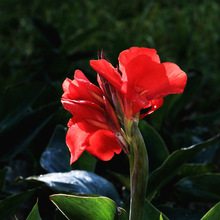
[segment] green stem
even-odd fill
[[[142,220],[144,204],[146,193],[147,184],[148,172],[148,157],[146,147],[142,136],[139,130],[138,126],[136,122],[134,122],[131,132],[131,142],[129,159],[130,165],[130,176],[131,190],[130,207],[129,220]]]

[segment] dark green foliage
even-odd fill
[[[108,198],[104,197],[100,197],[92,196],[93,197],[85,196],[75,196],[58,194],[56,195],[52,195],[50,198],[52,201],[67,218],[67,219],[90,220],[100,220],[104,219],[109,220],[113,220],[117,210],[116,204],[113,201]]]
[[[38,205],[38,201],[37,201],[33,208],[28,216],[26,220],[42,220],[39,213]]]
[[[0,141],[1,145],[0,164],[0,218],[9,219],[12,215],[19,219],[25,219],[30,212],[28,219],[65,219],[48,198],[55,191],[38,181],[29,181],[34,176],[38,178],[57,172],[63,173],[73,170],[83,170],[97,173],[114,184],[124,204],[124,208],[128,210],[129,193],[128,166],[126,154],[117,155],[109,162],[102,162],[85,152],[74,165],[69,165],[69,152],[65,143],[66,125],[71,115],[62,109],[60,102],[62,94],[62,82],[66,77],[73,78],[74,70],[81,69],[92,82],[96,84],[96,74],[89,65],[89,60],[97,58],[97,51],[103,49],[106,56],[116,66],[118,54],[123,50],[133,46],[155,48],[160,56],[162,62],[175,62],[188,74],[188,81],[184,93],[179,95],[171,95],[165,98],[163,106],[139,124],[149,153],[150,173],[147,198],[152,202],[146,201],[146,217],[159,220],[160,215],[165,219],[186,220],[219,220],[219,197],[220,147],[219,143],[220,117],[219,103],[220,91],[220,36],[220,5],[217,0],[209,1],[178,1],[128,0],[124,2],[95,0],[91,1],[86,0],[78,1],[39,0],[33,1],[28,0],[14,1],[0,0],[0,8]],[[110,205],[110,212],[120,213],[113,201],[102,197],[89,197],[93,200],[103,201]],[[65,196],[60,199],[55,195],[50,198],[60,210],[70,197]],[[115,219],[126,219],[125,210],[121,208],[121,215],[115,214]],[[70,202],[77,203],[77,197],[73,197]],[[98,186],[106,188],[99,181]],[[85,203],[91,202],[82,197]],[[64,180],[62,189],[66,187]],[[62,191],[59,187],[58,192]]]

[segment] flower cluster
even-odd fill
[[[66,137],[66,141],[71,153],[71,163],[75,162],[83,152],[84,150],[104,161],[109,160],[114,156],[114,153],[119,154],[122,149],[128,154],[128,150],[121,126],[126,119],[135,119],[137,116],[142,118],[158,109],[163,103],[163,97],[170,94],[178,93],[182,93],[186,84],[187,78],[186,74],[174,63],[160,63],[159,57],[154,49],[133,47],[129,49],[121,52],[119,56],[119,66],[115,69],[102,53],[99,60],[91,60],[90,65],[98,74],[97,76],[99,87],[96,86],[89,81],[81,71],[75,70],[74,80],[66,79],[63,84],[64,93],[62,97],[62,103],[65,109],[69,111],[73,116],[68,123],[69,128]],[[141,109],[150,109],[144,114],[140,115]]]

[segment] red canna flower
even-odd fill
[[[75,162],[83,152],[85,150],[104,161],[109,160],[113,157],[115,153],[119,154],[122,149],[117,139],[118,131],[120,127],[119,123],[113,109],[111,105],[108,101],[103,95],[102,91],[88,80],[80,70],[75,70],[74,80],[66,79],[63,84],[64,93],[62,97],[62,103],[65,109],[69,111],[73,116],[68,123],[69,128],[66,137],[66,142],[69,149],[71,153],[71,163]]]
[[[99,60],[94,60],[90,61],[91,67],[98,72],[98,77],[99,88],[90,82],[81,71],[75,70],[74,80],[66,79],[63,84],[64,93],[62,97],[62,103],[65,109],[69,111],[73,116],[69,121],[68,126],[69,128],[66,137],[66,142],[71,154],[71,163],[75,162],[83,152],[85,150],[104,161],[109,160],[114,156],[114,153],[120,153],[122,149],[127,153],[129,153],[125,134],[121,128],[120,123],[125,125],[124,119],[130,119],[135,118],[137,113],[139,114],[141,109],[151,108],[146,114],[140,115],[140,119],[153,112],[163,105],[163,97],[169,94],[176,93],[182,93],[186,83],[187,78],[185,73],[174,63],[160,63],[159,57],[154,49],[133,47],[120,53],[119,58],[119,67],[115,68],[106,59],[103,53]]]
[[[186,84],[187,76],[176,64],[167,62],[161,64],[159,57],[154,49],[133,47],[120,53],[119,58],[119,68],[115,68],[105,59],[94,60],[90,61],[91,67],[95,70],[111,84],[118,92],[118,98],[123,101],[122,107],[126,118],[135,117],[136,112],[137,114],[141,109],[152,108],[145,114],[140,116],[140,119],[153,112],[163,105],[163,97],[170,94],[178,93],[182,93]]]

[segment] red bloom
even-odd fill
[[[70,120],[68,124],[69,128],[66,137],[66,142],[69,149],[71,153],[71,163],[75,162],[83,152],[85,150],[104,161],[109,160],[114,156],[114,153],[120,153],[122,149],[118,142],[116,138],[117,129],[120,129],[119,123],[111,105],[104,97],[103,99],[102,91],[88,80],[81,71],[77,70],[75,73],[74,80],[66,79],[63,84],[64,93],[62,97],[62,103],[65,109],[69,111],[73,116]],[[106,110],[106,106],[108,107],[108,111]]]
[[[119,58],[119,69],[114,68],[109,62],[104,59],[90,61],[91,67],[95,70],[114,86],[118,92],[120,97],[123,101],[123,107],[124,113],[127,118],[135,116],[136,113],[143,109],[151,107],[151,110],[145,114],[140,116],[141,118],[161,107],[163,103],[163,97],[169,94],[182,93],[186,84],[187,76],[175,63],[160,63],[159,57],[154,49],[133,47],[120,53]]]
[[[142,109],[151,108],[148,112],[140,116],[141,118],[153,112],[163,105],[163,97],[169,94],[178,93],[182,93],[186,83],[187,78],[185,73],[174,63],[161,63],[155,49],[141,48],[134,47],[124,51],[119,56],[119,67],[115,68],[105,59],[94,60],[90,61],[91,67],[98,72],[98,81],[100,88],[91,83],[84,75],[81,71],[77,70],[75,73],[74,80],[66,79],[63,84],[64,93],[62,97],[62,103],[65,109],[69,111],[73,116],[68,123],[69,128],[66,137],[66,141],[71,153],[71,163],[77,160],[84,150],[86,150],[93,155],[103,160],[110,160],[114,155],[114,153],[120,153],[122,148],[127,154],[129,150],[118,120],[123,124],[125,118],[132,118]]]

